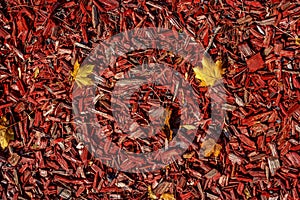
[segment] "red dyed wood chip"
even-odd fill
[[[257,53],[257,54],[253,56],[247,60],[246,61],[248,67],[250,72],[254,72],[264,67],[264,62],[260,54],[261,53]]]

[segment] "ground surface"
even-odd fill
[[[149,198],[178,199],[299,199],[299,179],[300,157],[299,153],[300,113],[300,67],[299,63],[300,31],[300,6],[298,1],[234,1],[228,0],[208,1],[137,1],[95,0],[69,1],[45,0],[29,1],[6,0],[0,2],[0,132],[1,146],[6,147],[0,150],[0,199],[145,199]],[[204,47],[215,62],[222,61],[223,77],[227,103],[222,107],[226,113],[221,135],[216,144],[210,140],[212,148],[205,158],[200,158],[198,153],[203,144],[202,136],[205,135],[206,124],[199,128],[197,138],[181,159],[160,170],[151,173],[137,174],[118,172],[104,165],[88,151],[80,141],[72,113],[72,92],[75,84],[74,67],[76,62],[81,63],[96,46],[100,42],[115,34],[138,27],[162,27],[171,29],[179,33],[186,32]],[[196,79],[192,68],[182,65],[178,72],[187,73],[187,78],[197,93],[201,111],[209,119],[210,113],[209,99],[206,94],[209,86],[201,85],[201,80]],[[125,148],[137,151],[135,143],[126,139]],[[166,123],[164,129],[167,138],[172,137],[171,126]],[[165,61],[175,62],[173,58],[166,57]],[[103,150],[109,149],[111,144],[107,144]],[[102,113],[101,123],[106,123]],[[141,64],[144,58],[136,58]]]

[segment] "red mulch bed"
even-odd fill
[[[235,1],[227,0],[205,1],[148,1],[86,0],[78,1],[38,0],[34,1],[16,0],[1,0],[0,8],[0,117],[8,120],[14,134],[14,139],[9,141],[8,147],[0,150],[0,199],[149,199],[148,185],[158,199],[164,193],[172,194],[175,199],[254,199],[272,200],[281,199],[291,200],[299,199],[300,147],[299,141],[300,125],[300,38],[300,4],[296,1]],[[71,75],[76,59],[81,63],[96,46],[98,42],[103,41],[113,35],[137,27],[163,27],[179,31],[186,31],[207,49],[213,60],[222,59],[224,71],[223,80],[226,89],[227,101],[223,108],[226,112],[222,133],[217,142],[222,148],[219,155],[202,158],[197,155],[202,144],[199,138],[181,159],[158,171],[139,174],[134,174],[118,171],[107,166],[89,152],[76,133],[76,126],[72,114],[72,91],[74,84]],[[197,79],[191,77],[190,81],[198,92],[205,96],[206,87],[200,87]],[[209,117],[209,102],[202,102],[202,111]],[[192,77],[194,72],[190,68],[188,72]],[[204,130],[199,129],[198,134],[205,134]]]

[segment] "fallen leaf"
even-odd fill
[[[246,195],[246,199],[248,199],[252,197],[251,194],[247,188],[244,189],[244,194]]]
[[[295,40],[296,45],[300,45],[300,38],[298,37],[296,37]]]
[[[34,78],[38,78],[36,77],[38,76],[40,72],[38,67],[37,66],[34,72]]]
[[[79,87],[86,86],[94,84],[93,83],[92,79],[89,77],[88,76],[92,74],[94,67],[94,65],[86,65],[81,67],[77,59],[74,65],[74,69],[72,73],[71,71],[71,74],[75,81],[78,85]]]
[[[194,156],[195,152],[193,151],[194,152],[184,154],[183,157],[183,158],[188,159],[192,158]]]
[[[218,157],[221,151],[222,147],[221,145],[217,144],[214,146],[214,156],[217,157]]]
[[[73,77],[75,80],[78,73],[80,66],[79,62],[77,61],[79,60],[76,60],[74,65],[74,69],[72,73],[71,71],[72,78]]]
[[[216,143],[214,139],[210,138],[209,139],[204,141],[201,146],[204,150],[204,157],[208,157],[212,155],[213,153],[215,157],[218,157],[222,148],[222,146]]]
[[[173,194],[165,193],[160,196],[160,200],[175,200],[175,198]]]
[[[202,62],[202,68],[201,68],[198,66],[193,68],[195,75],[196,78],[201,80],[201,86],[213,86],[217,80],[221,79],[222,77],[223,72],[222,67],[222,61],[220,60],[216,61],[216,63],[215,64],[211,57],[207,54],[206,53],[203,57]]]
[[[148,194],[149,198],[153,200],[154,199],[158,199],[156,195],[152,192],[151,186],[148,186]]]
[[[5,149],[7,147],[10,140],[13,140],[14,136],[14,133],[11,127],[9,127],[9,124],[7,119],[5,118],[7,117],[1,117],[0,122],[0,145],[2,149]]]
[[[0,126],[0,145],[2,148],[3,149],[7,147],[8,146],[8,142],[6,138],[6,127],[2,126]]]

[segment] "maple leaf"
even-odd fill
[[[94,67],[94,65],[86,65],[81,67],[77,59],[74,65],[74,69],[72,73],[71,71],[71,74],[75,81],[78,85],[79,87],[86,86],[94,84],[93,83],[92,79],[89,77],[88,76],[92,74]]]
[[[217,80],[221,79],[222,77],[223,72],[222,67],[222,61],[220,60],[216,61],[216,64],[208,54],[204,54],[202,61],[202,68],[201,68],[198,66],[193,68],[195,75],[196,78],[201,80],[201,82],[200,86],[213,86]]]
[[[204,150],[204,157],[208,157],[212,155],[213,153],[215,157],[218,157],[222,148],[222,146],[216,143],[214,139],[210,138],[209,139],[204,141],[201,146]]]
[[[8,145],[9,141],[13,139],[14,138],[14,134],[12,128],[11,129],[8,125],[8,119],[7,121],[6,117],[1,117],[0,122],[0,145],[2,149],[5,149]]]

